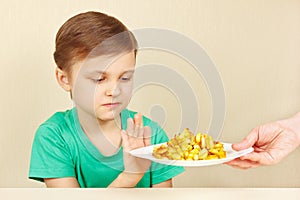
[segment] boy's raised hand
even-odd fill
[[[138,113],[134,116],[134,120],[130,118],[128,118],[127,123],[127,129],[126,131],[122,130],[121,132],[123,151],[123,155],[125,172],[132,173],[140,174],[144,174],[147,170],[149,167],[151,163],[151,161],[140,158],[135,157],[129,154],[129,150],[130,151],[134,149],[149,146],[151,143],[150,138],[151,140],[151,128],[147,126],[143,128],[142,114]]]

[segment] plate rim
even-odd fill
[[[157,163],[168,165],[178,166],[191,167],[195,167],[208,166],[213,165],[222,164],[229,161],[247,154],[253,152],[253,147],[248,148],[240,151],[236,151],[232,149],[231,144],[232,146],[232,143],[220,142],[226,147],[226,151],[228,151],[232,152],[233,156],[219,159],[207,160],[188,161],[182,160],[159,159],[152,156],[152,150],[149,154],[149,150],[147,153],[135,153],[144,150],[151,149],[151,151],[155,146],[159,146],[167,143],[168,142],[165,142],[157,144],[139,148],[129,151],[129,153],[133,156],[141,158],[150,160]]]

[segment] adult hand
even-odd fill
[[[291,118],[270,123],[259,126],[253,129],[244,140],[237,144],[233,144],[232,148],[238,151],[251,147],[255,148],[253,152],[231,161],[225,164],[238,168],[245,169],[256,167],[263,165],[270,165],[278,163],[280,161],[300,145],[300,113]]]
[[[132,173],[144,174],[147,170],[149,167],[151,163],[151,161],[144,159],[135,157],[129,154],[129,150],[130,151],[134,149],[143,147],[148,146],[152,143],[150,142],[151,136],[151,128],[149,127],[143,127],[143,123],[141,114],[137,113],[134,117],[134,120],[130,118],[128,118],[127,123],[127,129],[126,131],[122,130],[121,133],[122,138],[123,154],[125,172]]]

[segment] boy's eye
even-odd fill
[[[127,81],[131,80],[131,76],[124,76],[120,78],[122,82],[123,81]]]
[[[122,77],[121,80],[125,81],[130,79],[126,77]]]
[[[96,82],[99,83],[104,81],[106,79],[102,77],[100,78],[96,79],[92,79]]]

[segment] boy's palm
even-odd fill
[[[126,131],[122,130],[121,133],[122,138],[123,154],[125,172],[132,173],[145,173],[149,167],[151,163],[151,161],[140,158],[135,157],[129,154],[129,150],[130,151],[134,149],[149,146],[151,143],[150,138],[151,140],[151,128],[149,127],[143,127],[142,124],[141,117],[138,113],[135,117],[135,123],[130,117],[127,121],[127,129]]]

